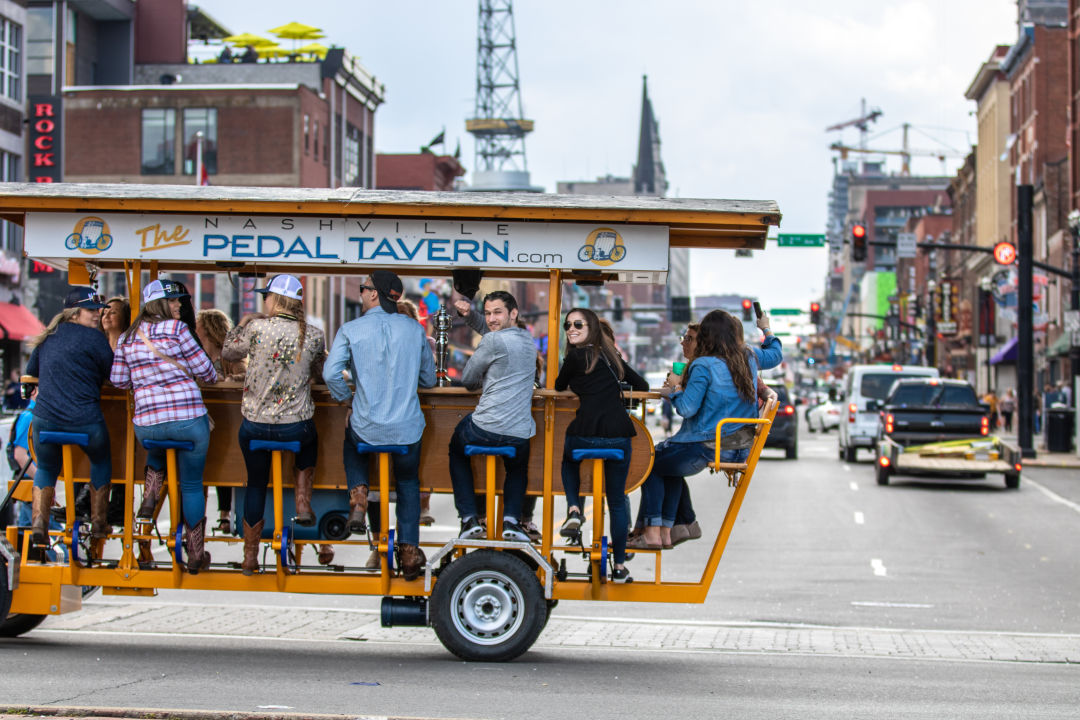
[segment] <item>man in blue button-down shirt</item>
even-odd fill
[[[408,446],[408,453],[392,456],[397,497],[397,526],[403,574],[407,580],[416,579],[425,559],[419,547],[420,496],[418,471],[422,436],[425,424],[416,388],[434,386],[436,378],[433,358],[421,324],[397,312],[396,303],[404,290],[400,279],[392,272],[377,269],[361,287],[362,317],[344,324],[336,335],[324,367],[324,379],[332,396],[342,402],[352,397],[352,409],[343,451],[350,506],[348,525],[351,532],[365,533],[370,458],[357,452],[357,443]],[[353,393],[341,374],[348,370],[357,390]]]

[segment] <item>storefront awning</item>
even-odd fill
[[[1070,340],[1070,332],[1063,332],[1048,349],[1047,352],[1048,356],[1053,357],[1068,355],[1071,347]]]
[[[0,339],[22,341],[40,334],[44,329],[44,325],[24,306],[8,303],[0,303]]]
[[[1018,342],[1018,338],[1014,337],[1007,342],[1004,347],[992,356],[990,360],[990,364],[1011,363],[1016,363],[1018,352],[1017,348]]]

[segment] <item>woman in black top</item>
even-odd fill
[[[625,500],[625,485],[631,457],[631,441],[636,431],[623,402],[621,383],[627,382],[635,390],[648,390],[648,383],[624,363],[611,340],[602,333],[599,318],[592,310],[576,308],[569,311],[564,324],[568,342],[563,364],[555,383],[555,390],[572,390],[580,399],[579,410],[567,429],[562,466],[562,479],[568,506],[567,518],[560,531],[564,537],[574,537],[579,533],[582,523],[580,489],[580,462],[572,461],[571,450],[583,448],[611,448],[623,450],[623,461],[605,460],[605,492],[609,509],[614,565],[612,580],[616,582],[630,582],[630,577],[624,565],[627,535],[628,517]]]

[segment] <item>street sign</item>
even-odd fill
[[[825,244],[825,234],[786,234],[782,233],[778,235],[778,247],[823,247]]]
[[[1001,265],[1011,265],[1016,261],[1017,253],[1016,248],[1011,242],[1003,241],[996,244],[993,249],[993,255],[996,262]]]
[[[899,233],[897,236],[897,247],[896,258],[915,258],[917,255],[917,236],[913,233]]]
[[[803,311],[798,309],[790,308],[773,308],[769,310],[769,314],[773,316],[779,316],[800,315]]]
[[[753,249],[739,248],[735,250],[735,258],[753,258]]]

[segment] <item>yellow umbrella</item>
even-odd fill
[[[315,55],[324,60],[329,48],[319,43],[310,43],[295,50],[295,52],[299,54],[310,54]]]
[[[282,26],[267,31],[282,39],[305,40],[312,40],[326,37],[320,28],[300,23],[294,21]]]
[[[237,46],[251,46],[256,47],[277,45],[274,41],[249,33],[242,33],[242,34],[230,36],[223,38],[224,42]]]
[[[292,52],[275,44],[273,45],[257,47],[255,49],[261,58],[282,57],[290,54]]]

